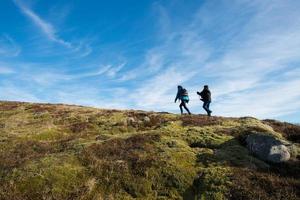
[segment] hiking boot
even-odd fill
[[[208,116],[211,116],[212,111],[209,111],[208,114]]]

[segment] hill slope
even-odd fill
[[[136,111],[128,111],[106,110],[76,106],[6,102],[0,102],[0,199],[123,199],[260,199],[295,199],[300,198],[299,160],[297,156],[300,126],[279,122],[272,120],[261,121],[251,117],[239,118],[230,118],[198,116],[181,116],[173,114]],[[267,163],[251,155],[243,144],[246,134],[259,132],[296,143],[290,162],[278,164]]]

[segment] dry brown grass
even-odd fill
[[[90,128],[91,128],[91,124],[87,122],[77,122],[70,125],[70,130],[74,133],[79,133],[84,131]]]
[[[15,103],[9,103],[7,104],[2,104],[0,107],[0,111],[8,111],[16,109],[19,107],[19,104]]]
[[[157,159],[156,150],[154,147],[154,143],[160,141],[160,136],[155,134],[145,134],[141,135],[137,135],[124,139],[120,139],[120,138],[108,140],[99,144],[94,144],[85,149],[80,156],[84,166],[86,166],[93,175],[96,176],[97,180],[101,180],[100,184],[102,189],[104,189],[103,196],[106,197],[110,194],[114,196],[123,193],[123,195],[129,195],[134,198],[147,195],[150,188],[149,185],[149,180],[147,180],[147,173],[148,169],[155,165]]]
[[[94,144],[84,150],[83,154],[83,158],[85,162],[90,163],[96,163],[97,160],[102,160],[112,165],[106,167],[112,167],[113,163],[116,163],[117,160],[120,163],[125,162],[130,168],[134,173],[143,173],[144,169],[150,166],[154,160],[153,154],[154,150],[153,143],[159,141],[160,137],[159,135],[153,134],[146,135],[137,135],[130,137],[126,139],[114,139],[108,140],[100,144]]]
[[[208,126],[221,125],[222,123],[222,119],[218,117],[210,117],[202,115],[195,116],[185,115],[180,118],[180,119],[183,123],[183,126]]]
[[[23,142],[21,143],[16,145],[5,150],[0,152],[0,158],[1,162],[0,165],[0,169],[6,171],[12,170],[14,168],[19,167],[27,161],[35,159],[41,157],[50,150],[47,146],[47,145],[40,144],[36,142]]]
[[[256,200],[260,199],[265,200],[279,200],[283,199],[288,200],[294,200],[298,199],[299,195],[300,187],[300,183],[299,179],[296,179],[288,177],[282,177],[270,172],[260,172],[252,170],[247,169],[235,168],[232,179],[232,185],[229,198],[233,200],[239,200],[243,199],[248,200]]]
[[[267,124],[273,128],[276,132],[279,132],[287,139],[294,142],[300,143],[300,126],[298,125],[291,124],[286,122],[281,122],[274,120],[267,119],[262,121]]]
[[[57,110],[55,106],[47,105],[35,104],[31,104],[27,106],[26,105],[26,110],[30,111],[34,113],[38,113],[51,112],[55,112],[55,110]]]
[[[73,137],[69,137],[69,138],[64,139],[53,142],[49,142],[27,141],[20,141],[16,143],[12,143],[7,145],[7,147],[2,147],[0,153],[0,170],[9,171],[13,169],[21,166],[24,164],[28,161],[30,161],[43,157],[48,154],[56,153],[64,151],[67,149],[71,148],[70,142],[74,139]]]
[[[132,125],[139,129],[140,130],[145,130],[150,129],[148,128],[154,129],[158,128],[170,120],[166,118],[161,115],[158,115],[153,113],[139,112],[130,111],[126,113],[126,116],[129,118],[133,118],[135,121],[136,122]],[[147,116],[150,120],[149,122],[145,122],[144,120]],[[143,123],[138,123],[141,122]]]

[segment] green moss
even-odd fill
[[[297,172],[297,168],[299,145],[291,146],[293,162],[285,172],[277,165],[273,173],[274,167],[253,157],[241,143],[243,137],[254,132],[272,135],[281,139],[281,135],[276,132],[269,126],[254,118],[232,118],[197,116],[181,116],[173,114],[136,111],[127,111],[105,110],[73,106],[0,102],[0,199],[139,199],[183,199],[216,200],[230,198],[233,193],[240,197],[250,188],[254,188],[253,194],[262,194],[267,195],[275,186],[271,184],[269,190],[251,185],[253,174],[241,178],[242,183],[239,187],[237,174],[243,175],[243,171],[261,173],[263,178],[255,180],[262,185],[265,177],[271,182],[275,176],[277,183],[283,181],[286,189],[294,190],[298,182],[293,179],[282,179],[282,175],[293,170]],[[134,118],[134,123],[129,122],[128,118]],[[236,185],[232,188],[232,179]],[[279,193],[273,193],[274,197]],[[144,120],[147,115],[148,120]]]
[[[225,128],[234,127],[240,126],[240,122],[236,119],[224,119],[221,124],[221,127]]]
[[[83,188],[86,181],[86,172],[85,170],[76,159],[76,157],[69,155],[56,155],[54,156],[46,157],[39,160],[28,163],[24,168],[15,170],[11,176],[11,180],[14,185],[16,189],[16,193],[21,195],[25,199],[42,199],[46,195],[51,195],[55,199],[64,199],[69,198],[73,195],[80,194]]]
[[[257,119],[253,118],[243,118],[239,120],[241,124],[240,128],[243,132],[244,130],[249,131],[253,131],[260,132],[276,136],[277,137],[281,137],[281,134],[275,132],[272,127],[266,124],[265,124],[261,121]]]
[[[29,138],[33,140],[42,141],[50,141],[61,140],[66,137],[68,136],[68,134],[63,132],[59,130],[53,129],[48,129],[50,130],[45,130],[40,133],[32,135],[27,136],[27,139],[29,139]]]
[[[191,147],[210,148],[218,148],[218,146],[227,141],[233,138],[232,137],[232,136],[216,134],[215,131],[215,129],[211,127],[207,127],[203,128],[189,128],[183,137],[188,143]]]
[[[262,161],[252,156],[246,148],[240,145],[239,141],[235,139],[232,139],[227,142],[222,144],[220,148],[215,153],[215,159],[219,162],[220,162],[224,165],[234,166],[237,167],[254,168],[265,169],[269,167],[269,165]]]
[[[229,191],[229,188],[231,184],[230,178],[231,174],[232,174],[230,169],[229,168],[219,167],[211,167],[207,168],[203,168],[199,173],[199,177],[195,180],[194,185],[196,189],[196,193],[197,199],[206,200],[221,200],[226,199],[226,196]]]

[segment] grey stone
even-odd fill
[[[127,118],[127,125],[131,125],[132,126],[136,124],[136,120],[132,117],[128,117],[130,118]]]
[[[290,158],[290,154],[287,147],[279,140],[275,138],[272,136],[260,134],[252,134],[247,136],[246,141],[247,147],[250,152],[260,159],[263,160],[275,163],[278,163],[288,161]]]
[[[143,120],[145,124],[146,123],[147,124],[151,122],[151,119],[147,116],[145,116]]]

